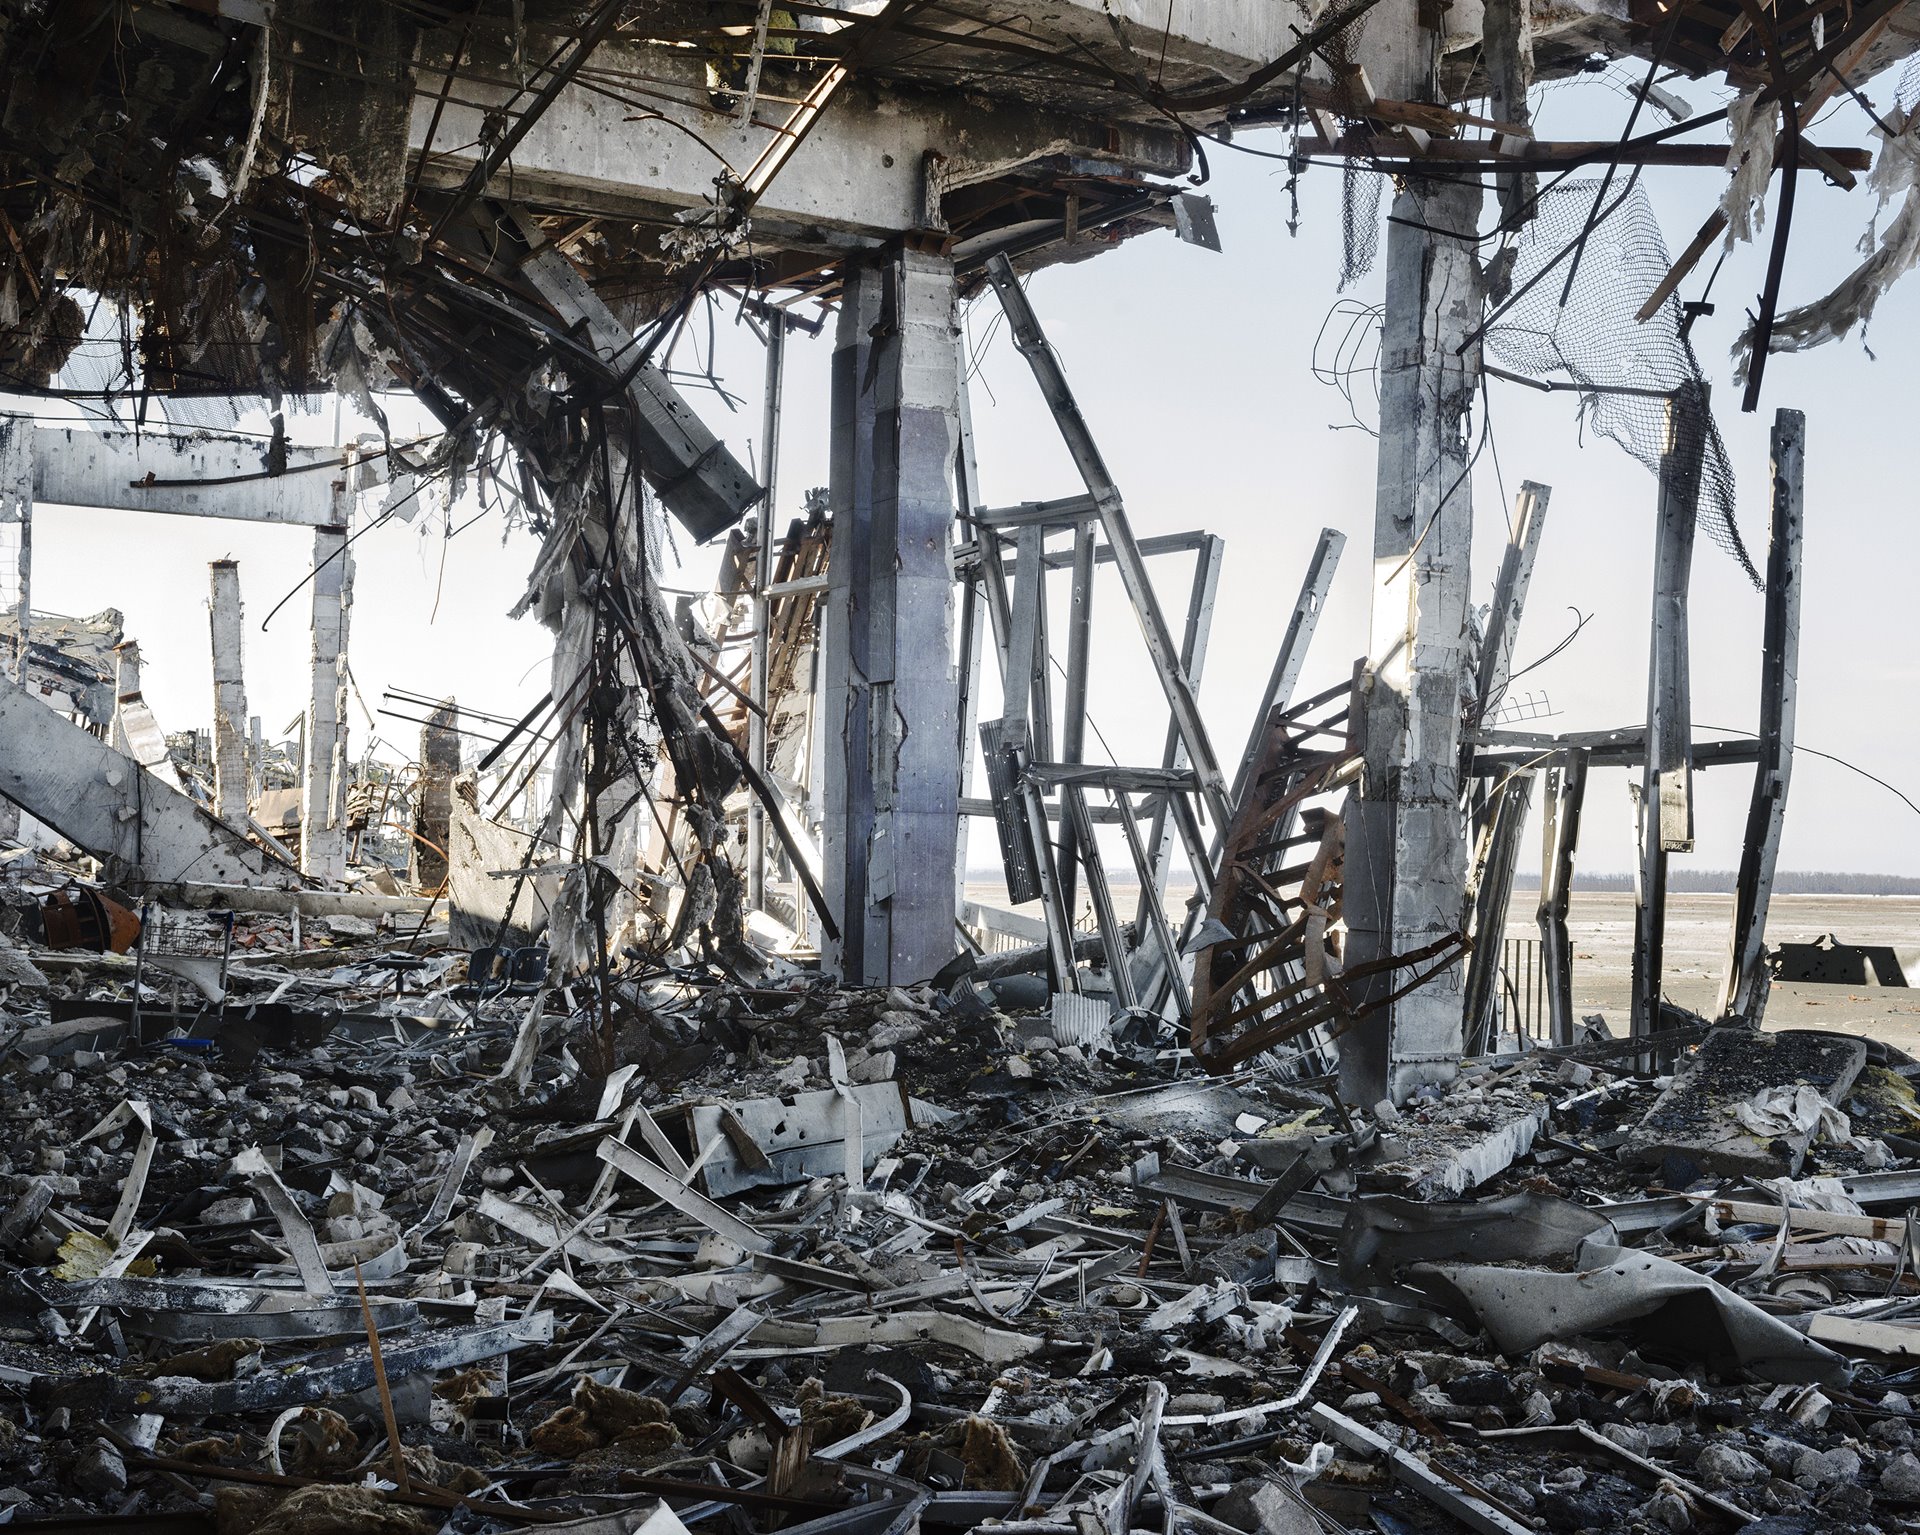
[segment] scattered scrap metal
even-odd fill
[[[724,1523],[742,1531],[1285,1532],[1318,1530],[1895,1529],[1920,1514],[1911,1396],[1920,1361],[1920,1285],[1906,1210],[1920,1200],[1919,1065],[1878,1041],[1715,1029],[1676,1076],[1653,1075],[1633,1038],[1484,1058],[1400,1110],[1341,1103],[1329,1079],[1284,1081],[1260,1062],[1217,1076],[1196,1065],[1174,1030],[1005,1011],[972,975],[906,990],[851,991],[796,970],[747,987],[706,968],[629,963],[618,976],[611,1056],[602,1018],[563,984],[477,985],[439,931],[422,933],[412,994],[392,997],[394,932],[257,914],[168,916],[171,948],[228,956],[221,1002],[116,953],[49,949],[20,916],[42,870],[19,858],[1,946],[0,1517],[22,1528],[259,1531],[674,1531]],[[146,991],[144,1027],[127,1025],[130,984]],[[226,1032],[267,1000],[288,1011]]]

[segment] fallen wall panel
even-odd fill
[[[0,795],[51,827],[86,852],[116,868],[116,877],[140,881],[192,881],[294,888],[302,882],[294,869],[236,834],[155,775],[17,686],[0,684]]]

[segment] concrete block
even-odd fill
[[[1658,1166],[1672,1155],[1687,1159],[1705,1173],[1789,1176],[1797,1172],[1817,1128],[1770,1136],[1754,1133],[1735,1116],[1740,1106],[1769,1088],[1807,1085],[1829,1104],[1843,1101],[1867,1061],[1865,1042],[1852,1037],[1807,1030],[1761,1033],[1742,1028],[1715,1029],[1651,1108],[1620,1149],[1622,1160],[1635,1166]]]

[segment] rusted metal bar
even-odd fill
[[[1783,105],[1780,160],[1780,189],[1767,268],[1754,320],[1742,412],[1756,411],[1769,352],[1791,227],[1802,147],[1799,115],[1794,106],[1794,83],[1771,18],[1756,0],[1740,0],[1742,11],[1761,37]]]

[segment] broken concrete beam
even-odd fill
[[[785,1186],[841,1171],[845,1162],[845,1116],[837,1090],[822,1090],[793,1096],[688,1106],[684,1111],[694,1154],[700,1157],[717,1137],[723,1142],[701,1169],[701,1182],[709,1194],[719,1198],[757,1186]],[[914,1121],[908,1096],[896,1081],[885,1081],[851,1087],[848,1091],[857,1103],[863,1170],[870,1168],[903,1137]]]
[[[185,1377],[140,1378],[108,1373],[40,1377],[32,1384],[37,1397],[48,1405],[109,1416],[149,1410],[180,1416],[269,1411],[326,1400],[374,1386],[377,1372],[367,1346],[355,1345],[339,1350],[339,1361],[296,1371],[263,1371],[228,1381],[207,1382]],[[499,1323],[440,1329],[419,1337],[385,1341],[382,1350],[385,1376],[393,1382],[426,1372],[455,1369],[553,1338],[554,1313],[543,1311]]]
[[[116,876],[140,882],[194,879],[230,884],[293,888],[302,883],[297,871],[246,840],[134,761],[15,685],[0,685],[0,794],[115,870]]]
[[[1359,1174],[1363,1190],[1397,1193],[1418,1200],[1451,1199],[1499,1174],[1530,1149],[1550,1113],[1548,1101],[1532,1092],[1527,1079],[1512,1079],[1496,1088],[1459,1090],[1396,1117],[1382,1128],[1383,1158]]]
[[[418,918],[429,913],[438,903],[435,898],[360,891],[342,891],[251,886],[195,881],[150,881],[145,892],[155,899],[196,909],[289,915],[297,911],[304,917],[350,916],[378,920],[387,916]]]
[[[1620,1148],[1622,1160],[1636,1166],[1658,1166],[1672,1156],[1684,1159],[1706,1174],[1794,1175],[1821,1126],[1817,1117],[1792,1112],[1798,1088],[1809,1088],[1820,1104],[1842,1102],[1867,1061],[1866,1043],[1856,1038],[1808,1030],[1762,1033],[1744,1028],[1714,1029]],[[1769,1093],[1788,1113],[1770,1112],[1756,1100]]]
[[[1920,1328],[1908,1323],[1893,1323],[1822,1313],[1809,1318],[1808,1336],[1819,1342],[1852,1352],[1868,1352],[1899,1357],[1920,1357]]]
[[[39,426],[31,431],[33,502],[320,527],[335,520],[329,474],[303,471],[340,458],[339,450],[282,445],[290,473],[268,474],[269,450],[264,440],[203,432],[172,433],[103,431],[90,426]]]
[[[725,531],[766,494],[763,488],[691,408],[660,367],[637,349],[634,333],[618,319],[569,258],[547,242],[532,220],[514,216],[511,222],[531,249],[523,268],[529,280],[568,327],[584,327],[582,339],[621,382],[628,402],[630,423],[642,452],[637,463],[663,504],[696,539],[704,540]]]
[[[1083,154],[1156,176],[1183,175],[1192,163],[1186,137],[1158,122],[1139,124],[1117,113],[1082,114],[1032,102],[1000,99],[987,111],[962,93],[894,92],[867,78],[859,91],[833,93],[752,208],[756,245],[777,230],[810,248],[831,251],[870,246],[928,226],[928,156],[940,159],[946,185],[959,187],[1044,155]],[[779,126],[786,114],[753,113],[745,124],[708,100],[704,58],[687,48],[656,48],[617,35],[595,50],[593,72],[644,74],[658,95],[646,114],[609,119],[609,106],[585,80],[565,86],[531,125],[490,185],[493,191],[539,203],[663,221],[706,213],[715,198],[714,176],[720,164],[746,168],[771,157],[792,129]],[[503,33],[496,41],[475,34],[450,96],[443,85],[454,42],[422,34],[410,144],[422,186],[452,188],[466,181],[487,149],[490,117],[513,112],[523,75]],[[1250,58],[1266,61],[1293,40],[1285,34],[1269,51],[1264,36]],[[1264,14],[1257,6],[1234,20],[1237,28]],[[1227,69],[1235,78],[1253,65],[1236,62]],[[1101,18],[1099,47],[1113,42]]]

